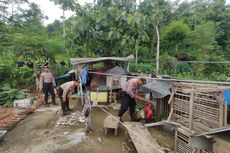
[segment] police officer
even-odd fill
[[[72,91],[73,94],[74,92],[75,87],[79,86],[80,83],[79,80],[73,80],[75,81],[70,81],[63,84],[59,87],[58,88],[57,90],[59,98],[60,98],[62,111],[63,111],[63,115],[69,115],[70,113],[70,111],[72,111],[69,107],[69,95]]]
[[[48,102],[48,100],[49,92],[52,96],[52,101],[53,105],[56,105],[55,98],[54,87],[56,87],[56,85],[53,74],[50,72],[50,68],[49,66],[45,66],[44,68],[44,72],[42,74],[41,72],[40,81],[40,90],[43,90],[44,95],[45,93],[44,101],[47,106]]]
[[[135,111],[136,103],[135,99],[140,99],[140,96],[136,94],[137,92],[137,88],[143,85],[144,80],[139,78],[135,78],[131,79],[124,84],[120,93],[121,107],[119,111],[118,116],[119,116],[121,121],[122,121],[121,119],[123,115],[128,109],[129,107],[131,121],[138,121],[138,118],[137,120]]]

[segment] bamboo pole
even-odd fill
[[[190,98],[189,111],[190,111],[189,116],[189,129],[192,130],[193,116],[193,109],[194,103],[193,98],[194,94],[192,92]]]

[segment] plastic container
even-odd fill
[[[14,107],[24,107],[25,108],[31,106],[33,102],[33,98],[31,97],[29,98],[27,98],[19,100],[14,100]]]

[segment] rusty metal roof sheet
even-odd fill
[[[105,61],[111,60],[112,61],[125,61],[129,62],[134,60],[134,55],[130,55],[126,57],[106,57],[90,58],[74,58],[70,59],[72,65],[83,64],[96,62]]]

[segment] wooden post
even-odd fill
[[[224,104],[220,104],[220,110],[219,123],[219,127],[223,127],[224,123],[224,110],[225,112],[224,108]]]
[[[223,109],[224,113],[223,118],[223,126],[227,126],[228,122],[227,124],[228,112],[228,106],[224,101],[224,95],[223,94],[224,90],[220,95],[223,105],[224,108]]]
[[[194,97],[194,93],[191,93],[190,99],[189,110],[189,129],[192,130],[193,114],[193,109],[194,103],[193,99]]]
[[[178,143],[177,145],[178,137],[178,132],[176,127],[175,134],[175,138],[174,151],[176,153],[177,151],[177,147]]]
[[[81,67],[79,64],[77,67],[77,71],[78,73],[77,74],[81,85],[80,86],[81,99],[81,103],[83,107],[84,102],[83,93],[82,86],[81,73]]]
[[[156,62],[156,75],[159,75],[159,63],[160,49],[160,36],[158,26],[157,24],[155,27],[157,35],[157,46],[156,50],[157,48]]]
[[[224,117],[224,126],[227,126],[228,122],[227,124],[228,112],[228,105],[226,104],[224,104],[224,108],[225,112]]]
[[[167,119],[167,121],[171,121],[171,119],[173,112],[174,109],[172,107],[171,110]]]
[[[173,99],[175,92],[173,91],[168,102],[168,104],[171,104],[171,102]]]

